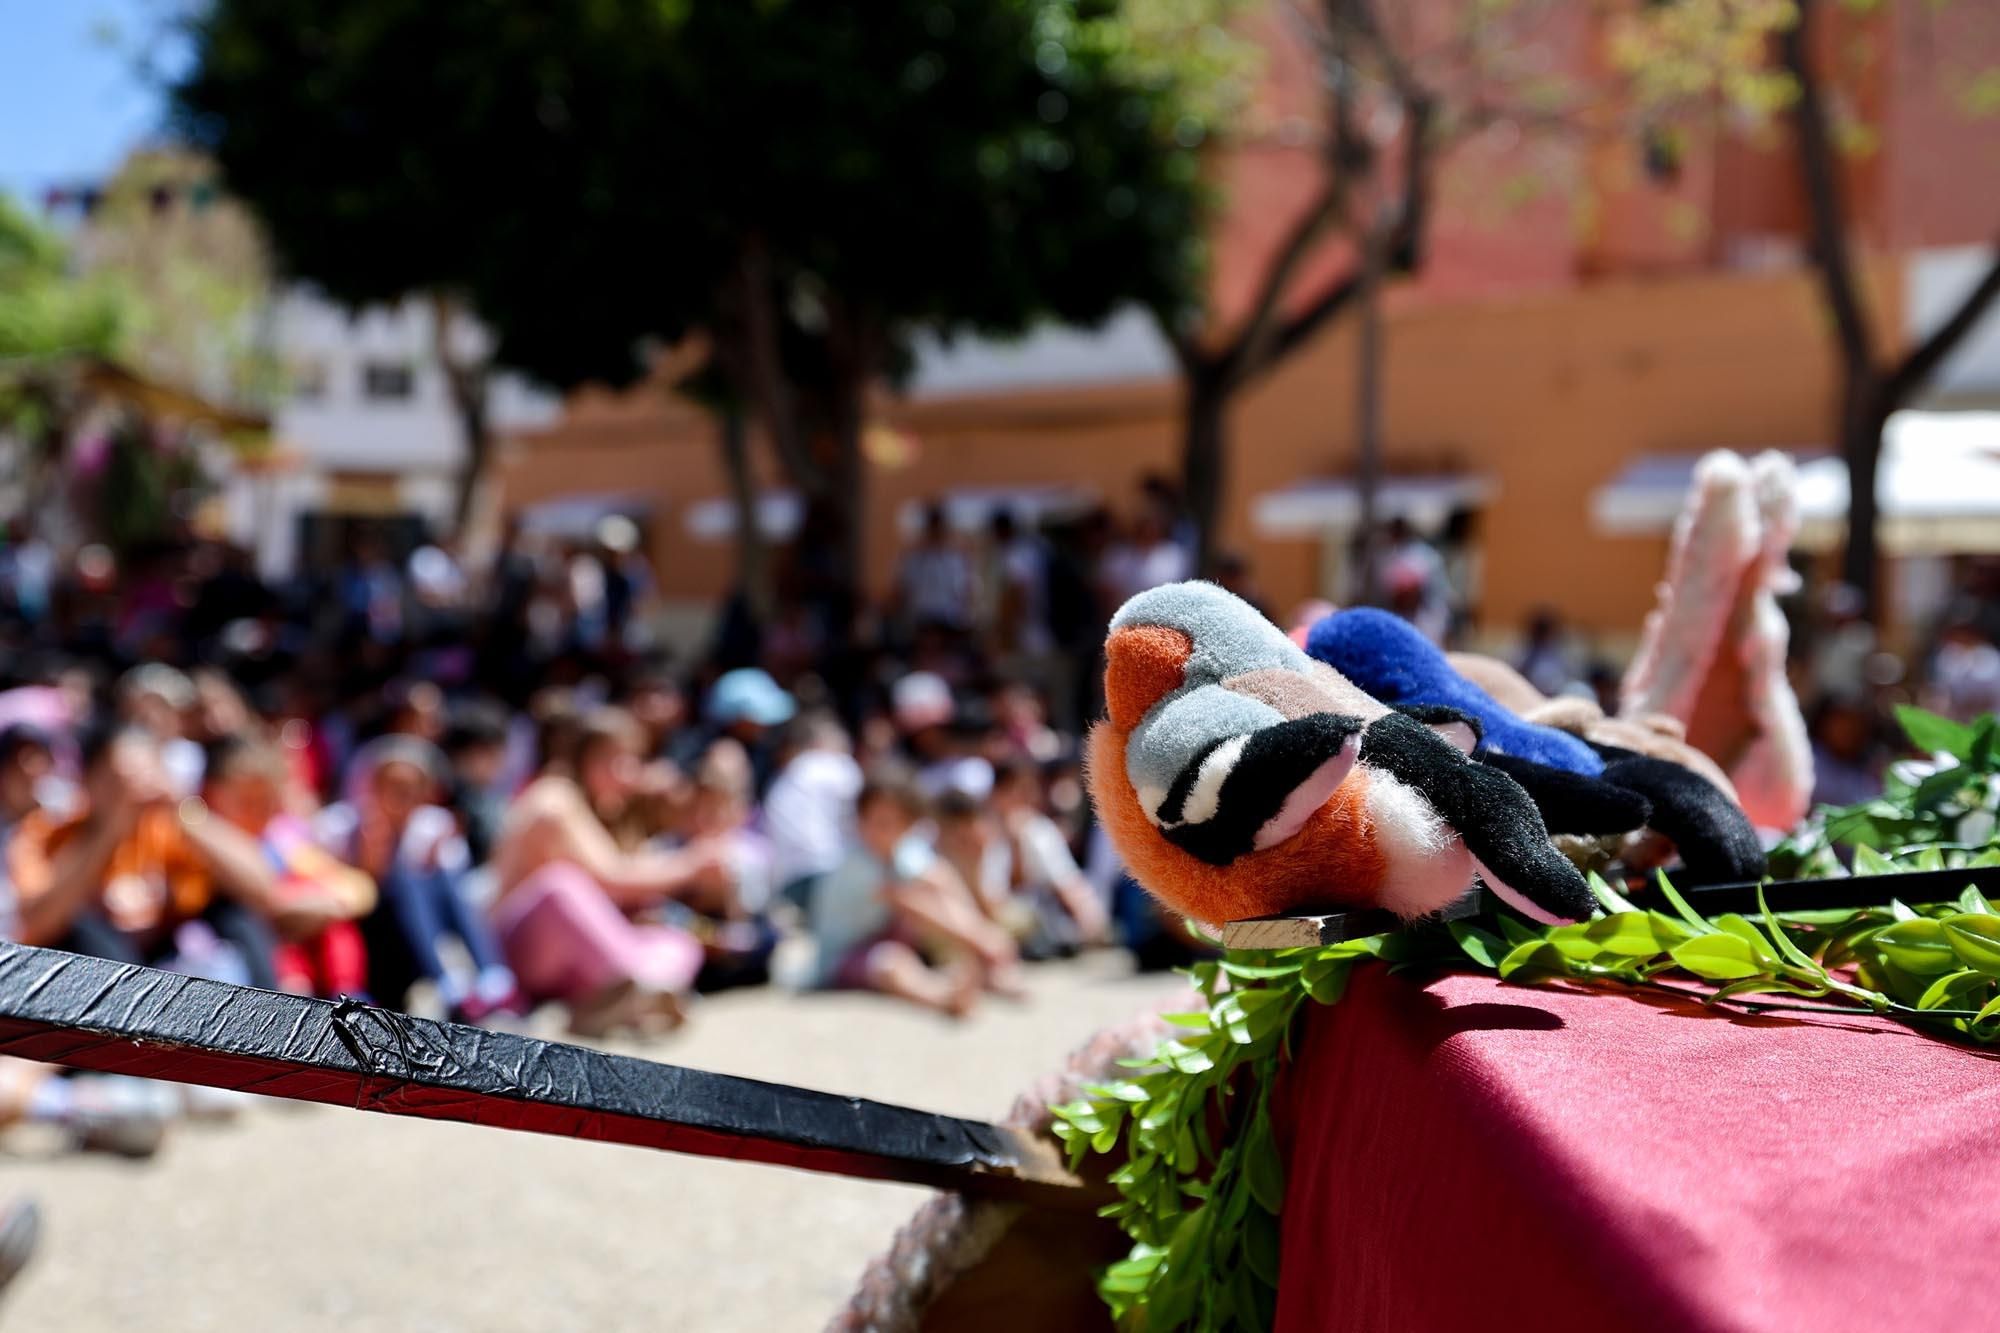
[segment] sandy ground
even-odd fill
[[[183,1126],[151,1163],[37,1154],[33,1142],[0,1146],[0,1196],[27,1190],[42,1202],[46,1227],[40,1254],[0,1305],[0,1330],[95,1330],[478,1331],[817,1329],[844,1299],[860,1270],[926,1196],[916,1189],[464,1126],[267,1101],[225,1126]],[[1029,1003],[992,1007],[962,1027],[870,997],[747,992],[713,998],[684,1035],[639,1051],[653,1058],[985,1118],[1000,1116],[1015,1096],[1100,1026],[1126,1018],[1177,988],[1177,977],[1128,977],[1117,959],[1038,967]]]

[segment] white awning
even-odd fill
[[[934,503],[942,503],[949,527],[964,533],[983,532],[997,513],[1009,512],[1023,528],[1032,528],[1049,521],[1059,521],[1083,514],[1099,502],[1097,491],[1087,487],[1059,484],[1008,487],[958,487],[928,499],[908,501],[898,508],[897,529],[906,540],[919,534],[927,508]]]
[[[613,517],[641,519],[649,515],[654,507],[653,497],[644,494],[624,492],[598,492],[570,494],[526,505],[519,512],[522,530],[532,534],[578,540],[592,538],[603,520]]]
[[[1894,555],[2000,552],[2000,413],[1907,411],[1894,414],[1887,425],[1877,487],[1883,550]],[[1607,535],[1660,536],[1669,532],[1685,501],[1699,453],[1643,456],[1591,496],[1591,519],[1594,530]],[[1797,545],[1802,550],[1829,550],[1843,541],[1849,494],[1845,465],[1828,449],[1789,451],[1797,462],[1801,527]]]
[[[1263,537],[1319,536],[1330,530],[1352,530],[1360,521],[1359,484],[1351,478],[1310,478],[1255,498],[1251,511],[1254,530]],[[1377,513],[1380,518],[1402,517],[1421,530],[1435,533],[1455,512],[1488,504],[1498,491],[1492,478],[1475,474],[1393,475],[1382,478],[1377,490]]]
[[[779,541],[791,539],[800,528],[806,508],[802,496],[795,490],[774,490],[762,491],[756,498],[756,510],[759,529],[767,539]],[[733,498],[723,497],[696,502],[687,506],[683,518],[685,530],[696,541],[719,542],[733,539],[737,530],[737,507]]]

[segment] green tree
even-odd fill
[[[148,148],[131,153],[102,187],[97,203],[71,243],[79,270],[117,284],[133,302],[124,352],[133,368],[174,387],[231,407],[268,407],[279,385],[279,371],[266,335],[271,296],[269,259],[258,226],[241,203],[217,192],[213,164],[182,150]]]
[[[802,0],[673,6],[656,0],[542,7],[502,6],[470,0],[218,0],[194,23],[196,65],[175,94],[181,122],[264,218],[284,259],[347,301],[429,289],[468,303],[498,335],[497,360],[558,384],[637,377],[648,342],[703,332],[733,396],[753,413],[786,472],[836,527],[840,579],[856,579],[866,497],[861,441],[870,387],[898,371],[917,332],[1014,334],[1045,318],[1088,324],[1133,301],[1175,321],[1196,299],[1202,196],[1196,152],[1171,138],[1173,79],[1129,71],[1112,9],[1096,0]]]
[[[37,512],[49,491],[54,467],[81,401],[79,371],[86,363],[116,356],[127,344],[135,310],[127,292],[105,276],[78,274],[64,240],[34,220],[5,195],[0,195],[0,437],[8,437],[12,498],[29,512]]]

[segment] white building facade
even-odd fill
[[[226,483],[222,502],[230,538],[254,552],[260,572],[270,578],[286,578],[304,563],[337,559],[356,526],[371,525],[398,545],[449,532],[466,449],[464,430],[439,359],[432,305],[419,299],[352,313],[301,288],[281,297],[272,314],[272,344],[287,376],[287,389],[272,417],[273,451],[264,465],[239,469]],[[503,373],[489,380],[489,422],[495,437],[551,424],[560,413],[560,398]],[[488,349],[488,336],[467,318],[450,331],[455,356],[482,357]]]

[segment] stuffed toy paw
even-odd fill
[[[1595,905],[1581,874],[1555,850],[1531,798],[1506,774],[1466,758],[1477,730],[1463,714],[1444,708],[1419,719],[1394,711],[1303,651],[1245,602],[1212,583],[1189,582],[1152,589],[1129,600],[1113,618],[1106,644],[1106,718],[1089,739],[1089,779],[1099,816],[1135,878],[1171,908],[1209,923],[1336,905],[1384,907],[1408,919],[1435,912],[1462,895],[1477,872],[1494,891],[1537,920],[1582,919]]]
[[[1640,752],[1622,727],[1607,728],[1618,735],[1593,735],[1588,725],[1565,727],[1544,724],[1544,717],[1581,717],[1580,709],[1603,715],[1585,701],[1547,701],[1516,675],[1500,692],[1523,704],[1525,691],[1538,701],[1528,708],[1510,708],[1404,620],[1376,608],[1351,608],[1319,621],[1307,634],[1307,651],[1390,705],[1407,709],[1446,706],[1468,713],[1482,725],[1483,739],[1477,757],[1509,774],[1532,795],[1552,833],[1594,836],[1633,832],[1649,826],[1673,842],[1692,882],[1757,878],[1765,862],[1753,828],[1725,790],[1704,780],[1694,763]]]
[[[1604,762],[1603,779],[1642,794],[1654,807],[1648,825],[1671,842],[1685,869],[1676,877],[1691,884],[1754,880],[1762,877],[1768,867],[1762,844],[1729,779],[1711,758],[1687,742],[1677,721],[1667,716],[1617,717],[1607,715],[1591,700],[1576,698],[1549,699],[1504,661],[1472,654],[1449,654],[1451,667],[1529,722],[1571,734],[1590,743]]]

